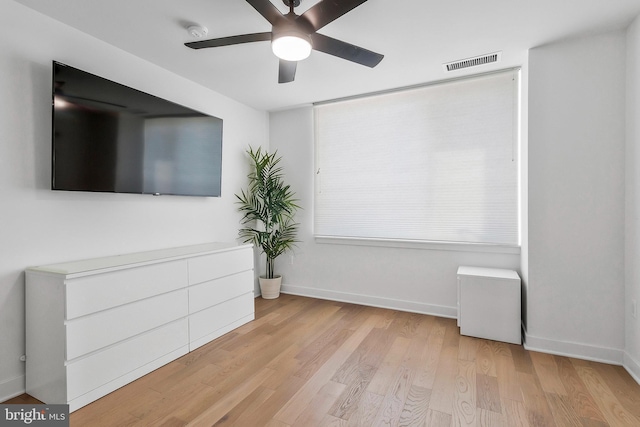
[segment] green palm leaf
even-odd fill
[[[266,254],[266,278],[273,278],[274,274],[273,269],[275,259],[295,246],[299,224],[294,221],[295,213],[300,207],[294,193],[289,186],[284,183],[284,174],[280,163],[281,157],[277,156],[277,152],[269,153],[260,147],[256,151],[251,148],[247,151],[252,163],[252,168],[247,177],[249,181],[246,191],[242,190],[236,197],[239,211],[243,214],[241,221],[242,227],[239,231],[239,237],[245,243],[251,243],[260,248]]]

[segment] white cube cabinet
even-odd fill
[[[511,270],[461,266],[457,270],[458,288],[458,324],[461,334],[476,337],[517,344],[521,344],[521,285],[520,278],[516,272]]]
[[[30,268],[26,270],[26,392],[47,404],[68,404],[73,411],[146,374],[204,344],[254,319],[253,246],[225,243],[206,244],[78,261]]]

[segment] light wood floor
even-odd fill
[[[527,351],[520,346],[461,336],[454,320],[293,296],[283,295],[277,300],[256,299],[256,320],[73,413],[71,426],[184,426],[236,425],[244,427],[329,426],[544,426],[640,426],[640,386],[620,367]],[[25,394],[12,402],[29,402],[34,400]]]

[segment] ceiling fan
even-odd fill
[[[272,25],[272,31],[233,36],[185,43],[186,46],[195,49],[225,46],[260,41],[271,41],[273,53],[279,57],[279,70],[278,83],[286,83],[294,80],[297,66],[297,62],[308,57],[312,49],[373,68],[383,59],[383,55],[368,50],[318,33],[318,30],[360,5],[368,0],[323,0],[316,4],[300,15],[295,14],[294,8],[300,4],[300,0],[282,0],[289,8],[289,13],[283,14],[268,0],[245,0],[253,7]]]

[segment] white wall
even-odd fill
[[[0,0],[0,186],[0,249],[0,400],[24,391],[24,364],[18,360],[24,352],[24,270],[27,266],[213,241],[235,241],[239,224],[233,196],[244,184],[249,167],[243,150],[249,145],[267,145],[268,115],[240,104],[28,9],[10,0]],[[51,63],[54,59],[221,118],[224,122],[223,163],[223,194],[221,198],[162,197],[72,192],[54,192],[50,191]]]
[[[627,31],[627,82],[626,147],[626,175],[625,179],[626,187],[626,193],[625,272],[626,293],[625,322],[625,365],[635,376],[640,382],[640,323],[637,316],[633,317],[631,311],[632,301],[638,302],[640,297],[640,125],[638,121],[640,114],[640,17],[638,17]]]
[[[624,202],[625,94],[625,35],[622,31],[561,42],[532,49],[529,56],[529,231],[529,262],[527,304],[527,346],[535,349],[621,363],[624,344]]]
[[[283,274],[283,291],[298,294],[388,307],[452,317],[456,315],[456,272],[459,265],[486,266],[519,270],[520,256],[516,254],[505,254],[345,245],[316,243],[313,236],[314,153],[313,136],[313,116],[311,106],[270,114],[270,149],[277,149],[282,158],[286,176],[300,200],[304,210],[298,214],[298,220],[301,224],[300,243],[292,258],[288,255],[278,258],[276,265],[277,273]]]

